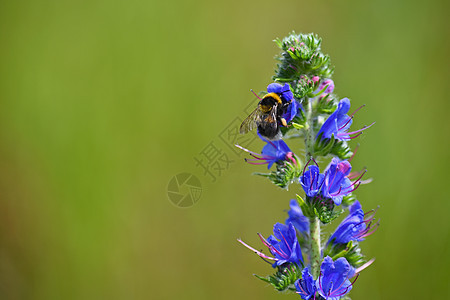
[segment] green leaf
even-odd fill
[[[308,215],[306,215],[304,211],[305,216],[312,217],[317,216],[321,222],[325,224],[329,223],[338,217],[343,211],[342,208],[336,211],[334,202],[330,199],[326,199],[314,197],[307,197],[306,201],[307,207],[307,211]]]
[[[351,193],[345,196],[344,195],[341,205],[344,207],[348,207],[352,205],[357,199],[355,195]]]
[[[302,267],[294,263],[290,263],[290,264],[279,266],[277,271],[275,274],[264,277],[254,274],[254,276],[263,281],[271,284],[276,290],[280,291],[291,290],[296,291],[294,284],[297,279],[301,278]]]
[[[338,244],[332,241],[328,243],[324,250],[324,256],[330,256],[334,260],[335,260],[341,257],[345,257],[350,264],[354,267],[357,268],[361,266],[367,262],[366,258],[361,252],[358,242],[354,241],[351,241],[346,244]]]
[[[317,103],[316,108],[317,113],[322,114],[331,114],[336,110],[337,106],[334,100],[333,101],[333,96],[329,94],[327,94],[327,95],[319,99]]]
[[[346,141],[336,141],[330,151],[330,153],[336,156],[342,160],[349,159],[353,154],[353,153],[348,145]]]
[[[299,178],[302,172],[302,168],[300,160],[295,156],[294,157],[295,163],[286,161],[281,162],[276,164],[276,169],[270,173],[262,173],[256,172],[252,174],[262,176],[267,178],[280,188],[287,189],[291,183],[298,182],[298,178]]]
[[[304,201],[302,197],[297,194],[296,196],[297,200],[297,202],[302,210],[303,214],[307,217],[310,218],[314,217],[314,212],[312,212],[312,211],[308,204]]]

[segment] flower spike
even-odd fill
[[[332,300],[349,299],[347,295],[353,288],[361,272],[373,263],[374,259],[367,260],[360,248],[362,241],[378,229],[380,220],[375,218],[376,209],[364,212],[359,201],[354,193],[361,185],[372,181],[365,178],[366,168],[351,170],[359,145],[353,148],[350,141],[358,137],[375,122],[361,128],[351,128],[355,116],[365,105],[359,107],[350,113],[350,99],[338,97],[335,92],[335,84],[332,78],[333,69],[329,56],[321,52],[321,40],[316,34],[291,34],[284,39],[275,41],[281,50],[273,80],[267,87],[267,94],[261,97],[251,90],[259,100],[256,109],[242,122],[239,132],[243,134],[255,128],[264,144],[260,152],[254,152],[240,146],[235,146],[248,153],[245,162],[256,165],[267,165],[269,173],[253,173],[267,178],[278,187],[285,189],[291,187],[304,190],[296,194],[296,199],[290,200],[286,218],[283,223],[274,223],[272,235],[266,237],[258,233],[261,242],[268,250],[257,250],[238,238],[238,242],[255,253],[275,269],[274,274],[263,277],[255,274],[257,278],[272,285],[277,291],[295,291],[302,300]],[[322,244],[324,234],[320,231],[348,209],[344,219],[328,237],[326,243]],[[298,138],[304,140],[304,149],[294,151],[304,154],[302,159],[295,155],[289,142]],[[262,205],[264,199],[258,199]]]

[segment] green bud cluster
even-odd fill
[[[276,38],[275,42],[282,51],[279,57],[277,57],[280,63],[278,64],[273,79],[279,82],[292,82],[297,80],[302,75],[313,76],[315,75],[327,78],[331,76],[333,72],[333,68],[330,64],[330,59],[328,55],[324,55],[321,51],[321,45],[322,39],[314,34],[297,34],[293,32],[282,40]]]

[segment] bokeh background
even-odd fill
[[[294,295],[281,295],[251,274],[268,275],[273,269],[235,241],[239,237],[262,249],[256,231],[268,235],[274,222],[285,220],[288,202],[298,190],[295,186],[286,193],[251,173],[265,169],[245,164],[242,157],[229,155],[233,161],[214,183],[193,161],[211,142],[230,152],[218,138],[254,98],[248,89],[264,90],[272,77],[278,51],[272,40],[293,31],[319,34],[323,39],[323,51],[331,55],[337,94],[351,98],[353,107],[367,105],[355,118],[354,129],[374,121],[378,122],[357,140],[361,146],[353,163],[356,169],[367,167],[374,183],[359,188],[356,194],[366,209],[381,206],[377,214],[382,224],[377,233],[362,244],[366,255],[377,258],[374,265],[362,273],[351,294],[353,299],[443,299],[449,297],[449,199],[448,195],[449,139],[449,42],[448,1],[222,1],[55,1],[0,1],[0,299],[300,299]],[[191,208],[180,208],[169,202],[166,189],[170,178],[184,171],[199,177],[203,190],[200,200]],[[259,152],[262,143],[256,141],[250,148]]]

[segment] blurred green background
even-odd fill
[[[361,146],[353,163],[356,170],[366,166],[375,182],[359,188],[356,194],[366,209],[380,205],[381,228],[362,245],[366,254],[377,259],[374,265],[362,273],[351,294],[353,299],[443,299],[449,297],[449,198],[447,193],[449,157],[448,86],[449,78],[449,42],[448,1],[203,1],[4,1],[0,2],[0,142],[0,299],[300,299],[294,295],[282,295],[252,276],[269,274],[273,269],[235,241],[239,236],[254,246],[262,247],[256,233],[270,234],[272,223],[284,220],[289,199],[297,192],[297,185],[288,192],[277,189],[264,179],[249,174],[265,169],[245,164],[238,156],[214,183],[196,166],[194,159],[211,142],[217,143],[219,135],[253,98],[248,89],[264,90],[273,74],[277,49],[272,40],[293,31],[318,33],[323,39],[323,51],[331,56],[335,69],[336,94],[351,98],[353,107],[368,105],[355,118],[354,129],[375,120],[376,124],[357,140]],[[203,193],[198,203],[189,208],[178,208],[168,200],[166,189],[170,178],[181,172],[192,172],[202,181]],[[256,142],[250,147],[258,152],[262,143]]]

